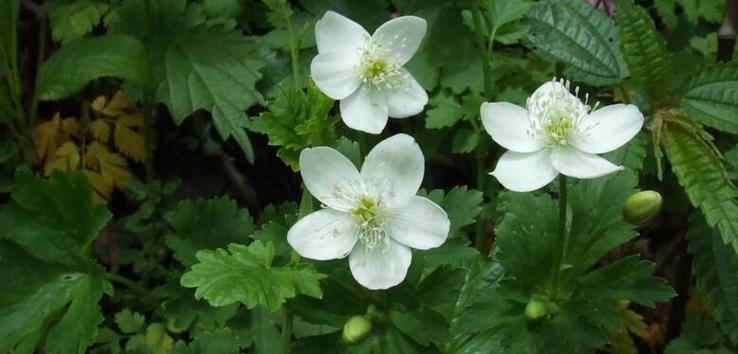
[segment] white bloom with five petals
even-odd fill
[[[425,20],[414,16],[404,16],[393,19],[383,24],[371,35],[359,24],[335,12],[329,11],[317,22],[315,29],[316,40],[319,54],[311,61],[311,75],[317,86],[323,93],[335,100],[340,100],[340,111],[342,119],[350,128],[374,134],[380,133],[386,125],[388,117],[399,118],[406,118],[420,113],[428,101],[427,93],[403,66],[409,61],[417,50],[425,34],[427,25]]]
[[[583,102],[569,91],[569,82],[552,80],[539,87],[527,101],[527,109],[506,102],[482,103],[481,116],[485,128],[495,142],[508,149],[501,157],[492,173],[504,187],[512,191],[525,192],[535,190],[548,184],[559,174],[584,179],[599,177],[624,169],[597,155],[614,150],[628,142],[641,130],[644,120],[642,113],[633,105],[617,104],[594,110],[587,104],[588,98]]]
[[[370,289],[384,289],[400,284],[405,277],[412,259],[411,248],[424,250],[437,247],[444,243],[449,232],[450,224],[447,214],[440,206],[426,198],[416,195],[424,175],[424,158],[419,147],[412,137],[404,134],[398,134],[382,141],[369,152],[360,171],[346,157],[330,147],[317,147],[303,150],[300,156],[300,168],[305,187],[326,207],[302,218],[288,231],[287,241],[301,256],[316,260],[339,259],[349,255],[349,265],[354,278],[362,285]]]

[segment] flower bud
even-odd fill
[[[645,225],[656,217],[660,212],[662,205],[662,197],[657,191],[642,191],[633,194],[626,199],[624,203],[623,215],[625,220],[634,225]]]
[[[537,320],[545,316],[548,312],[548,308],[547,304],[539,300],[533,299],[528,302],[525,309],[525,313],[526,317],[530,320]]]
[[[349,344],[354,344],[358,343],[362,341],[370,334],[372,327],[371,322],[364,316],[359,315],[351,317],[344,326],[343,331],[342,337],[344,341]]]

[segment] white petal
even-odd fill
[[[311,76],[320,90],[325,94],[333,99],[339,100],[345,98],[355,91],[361,85],[361,78],[358,69],[359,63],[357,58],[353,56],[347,56],[340,52],[330,52],[319,54],[312,59],[311,66]]]
[[[529,135],[530,124],[527,110],[511,103],[503,102],[484,102],[481,107],[481,118],[485,129],[496,143],[512,151],[524,153],[534,152],[543,148],[544,144]]]
[[[325,260],[342,258],[349,254],[355,245],[358,238],[359,225],[349,214],[327,208],[309,214],[301,219],[289,229],[287,236],[287,240],[290,245],[300,256],[316,260]]]
[[[400,87],[386,93],[388,109],[388,116],[395,118],[406,118],[417,114],[421,112],[428,101],[428,96],[426,92],[408,71],[403,69],[405,77],[405,83]]]
[[[417,193],[422,181],[424,173],[424,157],[420,148],[413,138],[405,134],[397,134],[382,141],[375,146],[366,157],[361,170],[361,174],[365,181],[379,187],[381,191],[385,191],[389,194],[383,196],[391,206],[401,206]]]
[[[584,135],[576,137],[572,142],[577,148],[587,153],[598,154],[608,152],[616,149],[628,142],[641,130],[644,120],[643,115],[635,105],[616,104],[610,106],[604,107],[589,114],[582,123],[586,130]]]
[[[332,148],[327,147],[306,148],[301,152],[299,161],[301,174],[303,181],[311,194],[324,204],[335,209],[342,210],[347,210],[351,208],[352,204],[350,200],[351,195],[346,195],[345,191],[350,189],[345,187],[359,180],[360,175],[353,163],[340,153]]]
[[[362,49],[370,37],[369,33],[359,24],[333,11],[327,11],[321,19],[316,23],[315,30],[316,41],[319,53],[337,52],[341,52],[347,55],[352,54],[359,56]]]
[[[413,16],[402,16],[386,22],[377,29],[372,36],[372,40],[387,49],[389,57],[387,58],[397,65],[403,65],[410,60],[419,47],[427,29],[427,24],[425,20],[421,18]]]
[[[491,174],[506,188],[512,191],[521,192],[529,192],[540,188],[551,182],[559,173],[551,166],[551,153],[550,149],[545,149],[531,153],[521,153],[510,151],[503,154],[499,160],[494,171]]]
[[[348,97],[340,101],[340,110],[342,119],[346,125],[353,129],[372,134],[378,134],[385,128],[388,118],[388,108],[385,96],[378,91],[370,89],[366,85],[362,85]]]
[[[386,289],[400,284],[404,279],[411,263],[412,255],[411,250],[405,246],[389,238],[387,247],[380,246],[370,249],[365,247],[361,242],[357,242],[349,257],[349,263],[352,274],[359,284],[367,288],[373,290]]]
[[[450,222],[446,212],[438,205],[432,201],[426,198],[414,195],[406,205],[395,209],[389,210],[386,217],[387,222],[386,229],[390,237],[403,244],[412,248],[424,250],[437,247],[444,243],[448,235],[450,227]]]
[[[586,153],[572,147],[562,147],[552,153],[551,162],[554,168],[565,175],[582,179],[596,178],[625,169],[621,166],[618,166],[603,158],[593,154]]]

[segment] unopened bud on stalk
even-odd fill
[[[364,316],[359,315],[351,317],[344,326],[343,331],[342,337],[344,341],[349,344],[354,344],[358,343],[362,341],[370,334],[372,327],[371,322]]]
[[[656,217],[660,212],[662,205],[662,197],[657,191],[642,191],[633,194],[626,199],[624,203],[623,215],[625,220],[630,223],[636,225],[645,225]]]
[[[548,312],[548,307],[546,303],[537,299],[533,299],[528,302],[525,309],[525,313],[526,317],[530,320],[537,320],[545,316]]]

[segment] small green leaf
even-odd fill
[[[653,105],[666,96],[671,85],[670,81],[672,68],[663,38],[657,31],[651,18],[643,8],[634,4],[632,0],[616,0],[618,27],[620,31],[621,46],[632,77],[648,99],[649,103]]]
[[[226,198],[216,198],[208,200],[199,200],[194,202],[187,200],[181,202],[172,210],[165,213],[164,218],[174,230],[166,236],[167,245],[174,251],[174,257],[181,261],[183,265],[189,267],[197,262],[195,255],[200,249],[213,249],[226,246],[231,243],[244,243],[248,241],[254,230],[253,221],[247,209],[239,209],[234,200]]]
[[[479,140],[479,134],[472,130],[463,128],[458,130],[454,135],[452,145],[452,152],[457,153],[469,153],[473,151],[477,147]]]
[[[89,33],[96,25],[100,23],[101,18],[108,12],[109,6],[105,3],[94,0],[78,0],[80,1],[69,2],[53,1],[49,3],[49,16],[51,27],[52,38],[65,44],[71,41],[82,37]]]
[[[425,123],[425,127],[429,129],[437,129],[445,127],[450,127],[454,125],[464,116],[464,112],[462,109],[460,104],[453,95],[450,95],[442,91],[431,99],[429,103],[431,108],[428,110]]]
[[[273,267],[274,247],[272,243],[265,244],[260,241],[254,241],[248,246],[229,244],[228,249],[204,250],[197,253],[198,263],[193,266],[192,270],[182,275],[181,284],[185,287],[196,288],[195,297],[205,299],[213,306],[225,306],[239,301],[249,308],[262,305],[274,311],[280,308],[286,299],[302,294],[318,298],[322,296],[318,280],[325,277],[307,265],[300,264],[283,267]]]
[[[433,201],[443,208],[447,212],[450,222],[450,234],[452,235],[461,228],[474,222],[481,211],[481,205],[483,197],[481,192],[473,189],[469,190],[466,186],[457,186],[445,193],[441,190],[434,190],[427,192],[426,197]]]
[[[238,339],[234,333],[228,328],[224,328],[213,331],[201,333],[197,335],[193,341],[187,344],[179,340],[175,345],[170,354],[191,354],[210,353],[235,354],[239,353],[239,348]]]
[[[701,123],[719,130],[738,135],[738,64],[713,64],[703,68],[688,78],[682,87],[682,98],[679,104],[691,118]]]
[[[115,314],[114,320],[122,332],[130,334],[133,333],[138,333],[143,327],[145,323],[145,319],[144,316],[137,312],[132,312],[128,309],[125,309]]]
[[[613,84],[628,76],[628,71],[619,48],[618,32],[613,20],[600,11],[595,10],[589,3],[576,0],[549,0],[536,3],[532,5],[527,17],[530,24],[528,39],[532,45],[554,59],[567,64],[565,74],[575,80],[584,82],[595,86]]]
[[[41,100],[56,100],[70,96],[81,90],[89,81],[102,77],[112,76],[127,79],[148,86],[152,81],[148,58],[143,44],[134,37],[118,34],[108,34],[103,36],[79,39],[66,45],[54,53],[42,66],[40,70],[36,93]]]

